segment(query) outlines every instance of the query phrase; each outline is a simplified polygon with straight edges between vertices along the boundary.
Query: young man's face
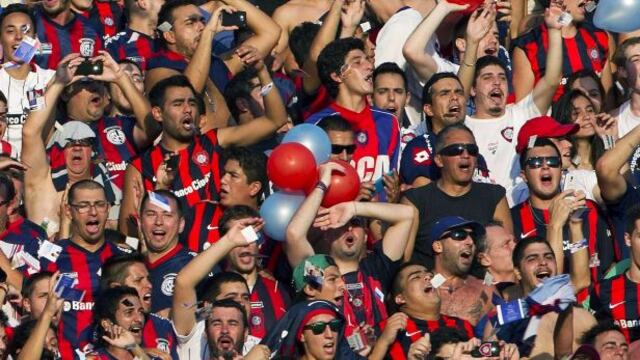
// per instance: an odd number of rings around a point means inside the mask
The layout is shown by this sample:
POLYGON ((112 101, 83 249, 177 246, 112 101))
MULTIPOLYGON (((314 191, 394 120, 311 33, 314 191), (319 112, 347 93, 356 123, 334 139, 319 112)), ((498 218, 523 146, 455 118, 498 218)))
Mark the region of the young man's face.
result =
POLYGON ((373 104, 377 107, 388 111, 394 114, 399 120, 409 99, 409 94, 406 89, 406 85, 402 76, 395 73, 384 73, 377 76, 374 83, 373 104))
POLYGON ((349 52, 345 58, 345 62, 340 72, 341 73, 336 75, 341 79, 342 84, 341 89, 345 89, 349 94, 365 96, 373 93, 373 83, 372 78, 373 68, 373 64, 367 59, 365 54, 362 50, 354 49, 349 52))
POLYGON ((437 166, 441 168, 444 180, 450 182, 461 185, 469 184, 472 180, 477 164, 477 153, 471 154, 467 148, 460 154, 447 153, 448 149, 461 145, 468 146, 475 145, 475 140, 472 134, 465 130, 459 129, 450 131, 446 134, 443 149, 437 154, 435 158, 437 166))
POLYGON ((183 142, 190 142, 197 131, 197 121, 200 117, 195 95, 189 87, 170 87, 166 89, 164 101, 161 108, 154 107, 152 110, 157 121, 162 121, 163 131, 163 136, 168 136, 176 140, 183 142))
POLYGON ((450 230, 444 234, 439 241, 441 245, 441 252, 442 266, 451 274, 457 276, 466 276, 469 272, 475 255, 476 247, 471 228, 464 227, 450 230))
POLYGON ((139 293, 140 300, 145 312, 149 312, 151 307, 151 298, 152 284, 150 280, 150 276, 145 264, 136 262, 130 265, 127 269, 128 273, 122 285, 128 286, 134 288, 139 293))
POLYGON ((499 32, 496 20, 494 21, 489 32, 481 40, 478 45, 477 54, 477 58, 488 55, 493 56, 498 56, 499 46, 499 32))
POLYGON ((508 92, 507 83, 507 75, 503 68, 498 65, 488 65, 481 69, 476 77, 474 86, 472 92, 477 108, 495 117, 501 116, 505 111, 508 92))
POLYGON ((519 270, 521 277, 521 283, 527 293, 539 285, 544 279, 555 276, 557 273, 557 266, 554 254, 549 245, 545 243, 532 243, 526 247, 519 265, 519 270))
MULTIPOLYGON (((193 56, 195 52, 200 39, 201 34, 206 24, 197 6, 193 5, 187 5, 178 7, 173 10, 172 15, 174 20, 172 29, 170 32, 173 37, 173 41, 177 51, 183 55, 189 58, 193 56)), ((167 36, 168 34, 163 35, 167 36)))
POLYGON ((425 267, 421 265, 412 265, 403 269, 397 276, 401 278, 400 282, 402 291, 394 300, 397 305, 406 305, 407 307, 414 308, 418 306, 422 307, 428 305, 439 312, 440 298, 436 290, 431 284, 431 280, 434 274, 425 267))
POLYGON ((636 44, 628 47, 624 52, 626 60, 624 69, 626 73, 626 79, 629 86, 636 91, 640 90, 640 44, 636 44))
MULTIPOLYGON (((110 83, 109 88, 112 102, 118 109, 121 113, 129 114, 133 111, 130 103, 118 85, 114 83, 110 83)), ((130 63, 123 63, 118 66, 131 81, 136 89, 142 94, 144 91, 144 77, 139 67, 130 63)))
POLYGON ((425 104, 423 108, 424 112, 431 118, 433 122, 440 123, 441 127, 461 122, 463 121, 466 115, 466 108, 464 92, 462 86, 458 80, 453 78, 444 78, 432 84, 431 91, 431 104, 425 104))
POLYGON ((245 328, 242 314, 237 308, 227 307, 214 307, 207 322, 207 337, 210 349, 214 358, 222 358, 226 354, 231 354, 235 351, 237 355, 241 355, 245 339, 248 334, 248 328, 245 328))
POLYGON ((145 314, 141 303, 139 297, 135 296, 125 296, 119 303, 115 314, 116 324, 131 332, 134 336, 136 340, 136 343, 140 344, 142 340, 142 331, 145 321, 145 314))
POLYGON ((49 291, 49 285, 50 277, 45 277, 40 279, 33 284, 33 289, 28 297, 23 298, 23 303, 24 302, 32 318, 39 319, 45 308, 46 303, 49 291))
POLYGON ((344 282, 337 266, 331 265, 323 270, 324 272, 323 282, 319 290, 315 290, 314 300, 323 300, 331 302, 341 307, 344 299, 344 282))
POLYGON ((594 342, 594 346, 600 356, 600 360, 625 360, 629 359, 629 346, 624 335, 620 331, 611 330, 597 335, 594 342))
POLYGON ((35 38, 34 27, 29 16, 23 13, 16 12, 8 15, 5 18, 0 29, 0 44, 4 50, 4 57, 5 61, 17 61, 12 55, 26 35, 32 38, 35 38))
POLYGON ((173 199, 168 199, 171 211, 167 211, 149 201, 146 202, 144 207, 141 212, 140 226, 148 249, 151 253, 161 254, 170 250, 178 243, 178 238, 180 233, 184 227, 184 219, 178 215, 177 204, 173 199))
POLYGON ((239 161, 234 159, 230 159, 225 162, 223 175, 221 179, 220 198, 220 202, 223 206, 228 207, 236 205, 253 205, 256 201, 255 197, 260 189, 260 182, 249 182, 244 170, 240 165, 239 161))
POLYGON ((537 147, 527 150, 527 160, 523 169, 524 177, 530 190, 531 194, 543 199, 551 199, 558 193, 561 177, 561 161, 556 150, 550 146, 537 147))
POLYGON ((318 334, 314 333, 311 328, 303 329, 300 340, 303 345, 306 357, 309 358, 321 360, 330 360, 335 359, 337 355, 336 352, 337 348, 339 331, 332 330, 328 323, 337 320, 336 316, 328 314, 318 314, 310 319, 308 323, 304 326, 314 326, 319 328, 324 323, 324 331, 318 334))
POLYGON ((626 232, 624 234, 626 246, 630 247, 631 260, 638 266, 640 266, 640 218, 633 223, 635 224, 633 232, 630 234, 626 232))

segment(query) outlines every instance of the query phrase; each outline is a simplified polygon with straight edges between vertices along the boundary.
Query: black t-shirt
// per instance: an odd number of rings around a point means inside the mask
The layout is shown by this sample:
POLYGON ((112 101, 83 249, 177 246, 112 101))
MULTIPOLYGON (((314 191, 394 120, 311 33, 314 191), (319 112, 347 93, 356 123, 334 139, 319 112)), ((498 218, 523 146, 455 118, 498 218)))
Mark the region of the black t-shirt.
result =
POLYGON ((409 190, 405 194, 406 198, 419 210, 419 226, 412 260, 420 262, 429 268, 433 268, 433 251, 428 238, 431 226, 437 219, 447 216, 458 216, 484 224, 493 220, 497 205, 505 195, 505 189, 498 185, 472 182, 470 191, 463 195, 457 197, 449 196, 437 187, 436 181, 425 186, 409 190))

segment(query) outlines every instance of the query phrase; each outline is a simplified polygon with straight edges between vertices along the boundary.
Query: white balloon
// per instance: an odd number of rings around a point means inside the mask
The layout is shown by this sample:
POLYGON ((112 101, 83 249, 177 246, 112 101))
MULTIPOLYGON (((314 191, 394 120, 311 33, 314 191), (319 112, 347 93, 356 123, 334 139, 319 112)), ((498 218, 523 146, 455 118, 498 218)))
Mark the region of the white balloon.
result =
POLYGON ((598 27, 602 29, 618 33, 630 32, 635 30, 640 29, 640 0, 599 0, 594 17, 594 24, 598 27))

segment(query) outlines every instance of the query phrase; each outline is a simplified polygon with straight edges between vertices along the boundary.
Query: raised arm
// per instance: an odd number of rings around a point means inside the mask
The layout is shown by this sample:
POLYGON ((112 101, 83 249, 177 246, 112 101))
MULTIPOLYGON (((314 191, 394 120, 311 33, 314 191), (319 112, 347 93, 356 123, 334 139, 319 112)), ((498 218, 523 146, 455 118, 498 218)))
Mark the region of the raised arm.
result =
POLYGON ((402 49, 402 53, 406 60, 412 67, 421 80, 425 81, 438 71, 438 65, 432 55, 425 51, 425 46, 434 35, 436 31, 445 18, 452 12, 466 9, 469 5, 461 5, 450 3, 445 0, 441 0, 436 6, 422 21, 414 30, 407 39, 402 49))
MULTIPOLYGON (((245 11, 248 28, 255 34, 242 44, 256 49, 260 59, 266 58, 271 52, 277 43, 282 31, 279 25, 274 22, 269 16, 257 8, 249 2, 245 0, 221 0, 227 5, 239 11, 245 11)), ((241 59, 236 52, 236 55, 225 59, 225 63, 233 76, 244 69, 246 62, 241 59)), ((288 40, 284 43, 287 44, 288 40)))
POLYGON ((104 81, 114 83, 118 86, 130 104, 136 119, 136 123, 133 132, 135 144, 139 149, 145 148, 151 145, 153 141, 161 132, 161 126, 150 115, 150 105, 147 99, 134 85, 132 81, 115 61, 107 51, 100 50, 98 56, 93 59, 103 61, 103 73, 100 75, 90 75, 95 80, 104 81))
MULTIPOLYGON (((481 40, 486 36, 489 31, 492 31, 496 16, 496 12, 494 6, 489 6, 476 10, 471 16, 468 22, 465 37, 465 52, 458 72, 458 76, 463 87, 466 96, 468 99, 473 84, 478 47, 481 40)), ((495 37, 498 38, 498 33, 495 37)))
MULTIPOLYGON (((308 194, 306 198, 292 218, 286 230, 286 238, 284 244, 284 249, 290 265, 294 267, 298 264, 305 258, 315 253, 307 238, 307 234, 314 222, 324 196, 325 191, 320 187, 316 187, 308 194)), ((320 166, 319 171, 319 182, 325 185, 330 184, 332 171, 343 172, 343 166, 336 163, 329 162, 320 166)))
MULTIPOLYGON (((576 252, 572 252, 571 256, 570 273, 571 281, 574 287, 574 290, 576 294, 582 290, 590 287, 591 281, 589 262, 589 254, 588 247, 586 247, 576 252)), ((572 217, 569 221, 570 239, 571 244, 575 244, 581 242, 585 237, 583 233, 583 218, 573 219, 572 217)))
POLYGON ((238 146, 248 146, 256 143, 273 134, 286 123, 288 115, 279 92, 273 83, 270 73, 261 60, 255 62, 255 66, 258 71, 258 76, 262 89, 261 94, 264 100, 265 115, 257 118, 245 124, 226 128, 220 129, 218 135, 221 147, 238 146))
MULTIPOLYGON (((249 244, 240 231, 246 227, 251 226, 258 232, 263 226, 262 220, 258 218, 247 218, 234 223, 225 235, 206 250, 200 253, 187 264, 178 274, 175 280, 172 310, 171 314, 173 323, 178 335, 187 336, 196 324, 196 311, 197 303, 196 288, 197 284, 205 278, 211 270, 217 264, 234 248, 238 246, 243 246, 249 244)), ((212 299, 206 299, 208 302, 212 299)))
POLYGON ((545 10, 545 22, 548 29, 548 48, 546 56, 546 68, 544 76, 538 82, 533 89, 533 100, 540 113, 546 113, 550 107, 557 88, 562 78, 562 65, 563 61, 562 56, 563 41, 561 33, 562 24, 558 22, 563 9, 552 3, 550 7, 545 10))

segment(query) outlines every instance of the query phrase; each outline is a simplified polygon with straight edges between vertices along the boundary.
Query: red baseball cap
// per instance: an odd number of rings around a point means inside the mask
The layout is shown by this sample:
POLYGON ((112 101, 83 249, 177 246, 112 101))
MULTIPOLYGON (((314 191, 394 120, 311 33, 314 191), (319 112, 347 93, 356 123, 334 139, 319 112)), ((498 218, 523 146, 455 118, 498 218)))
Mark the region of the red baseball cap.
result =
POLYGON ((579 129, 579 124, 562 124, 558 122, 553 118, 549 116, 544 115, 534 118, 533 118, 526 122, 520 130, 518 134, 516 150, 518 154, 525 150, 528 146, 529 140, 532 136, 536 136, 539 138, 555 138, 575 134, 579 129))

